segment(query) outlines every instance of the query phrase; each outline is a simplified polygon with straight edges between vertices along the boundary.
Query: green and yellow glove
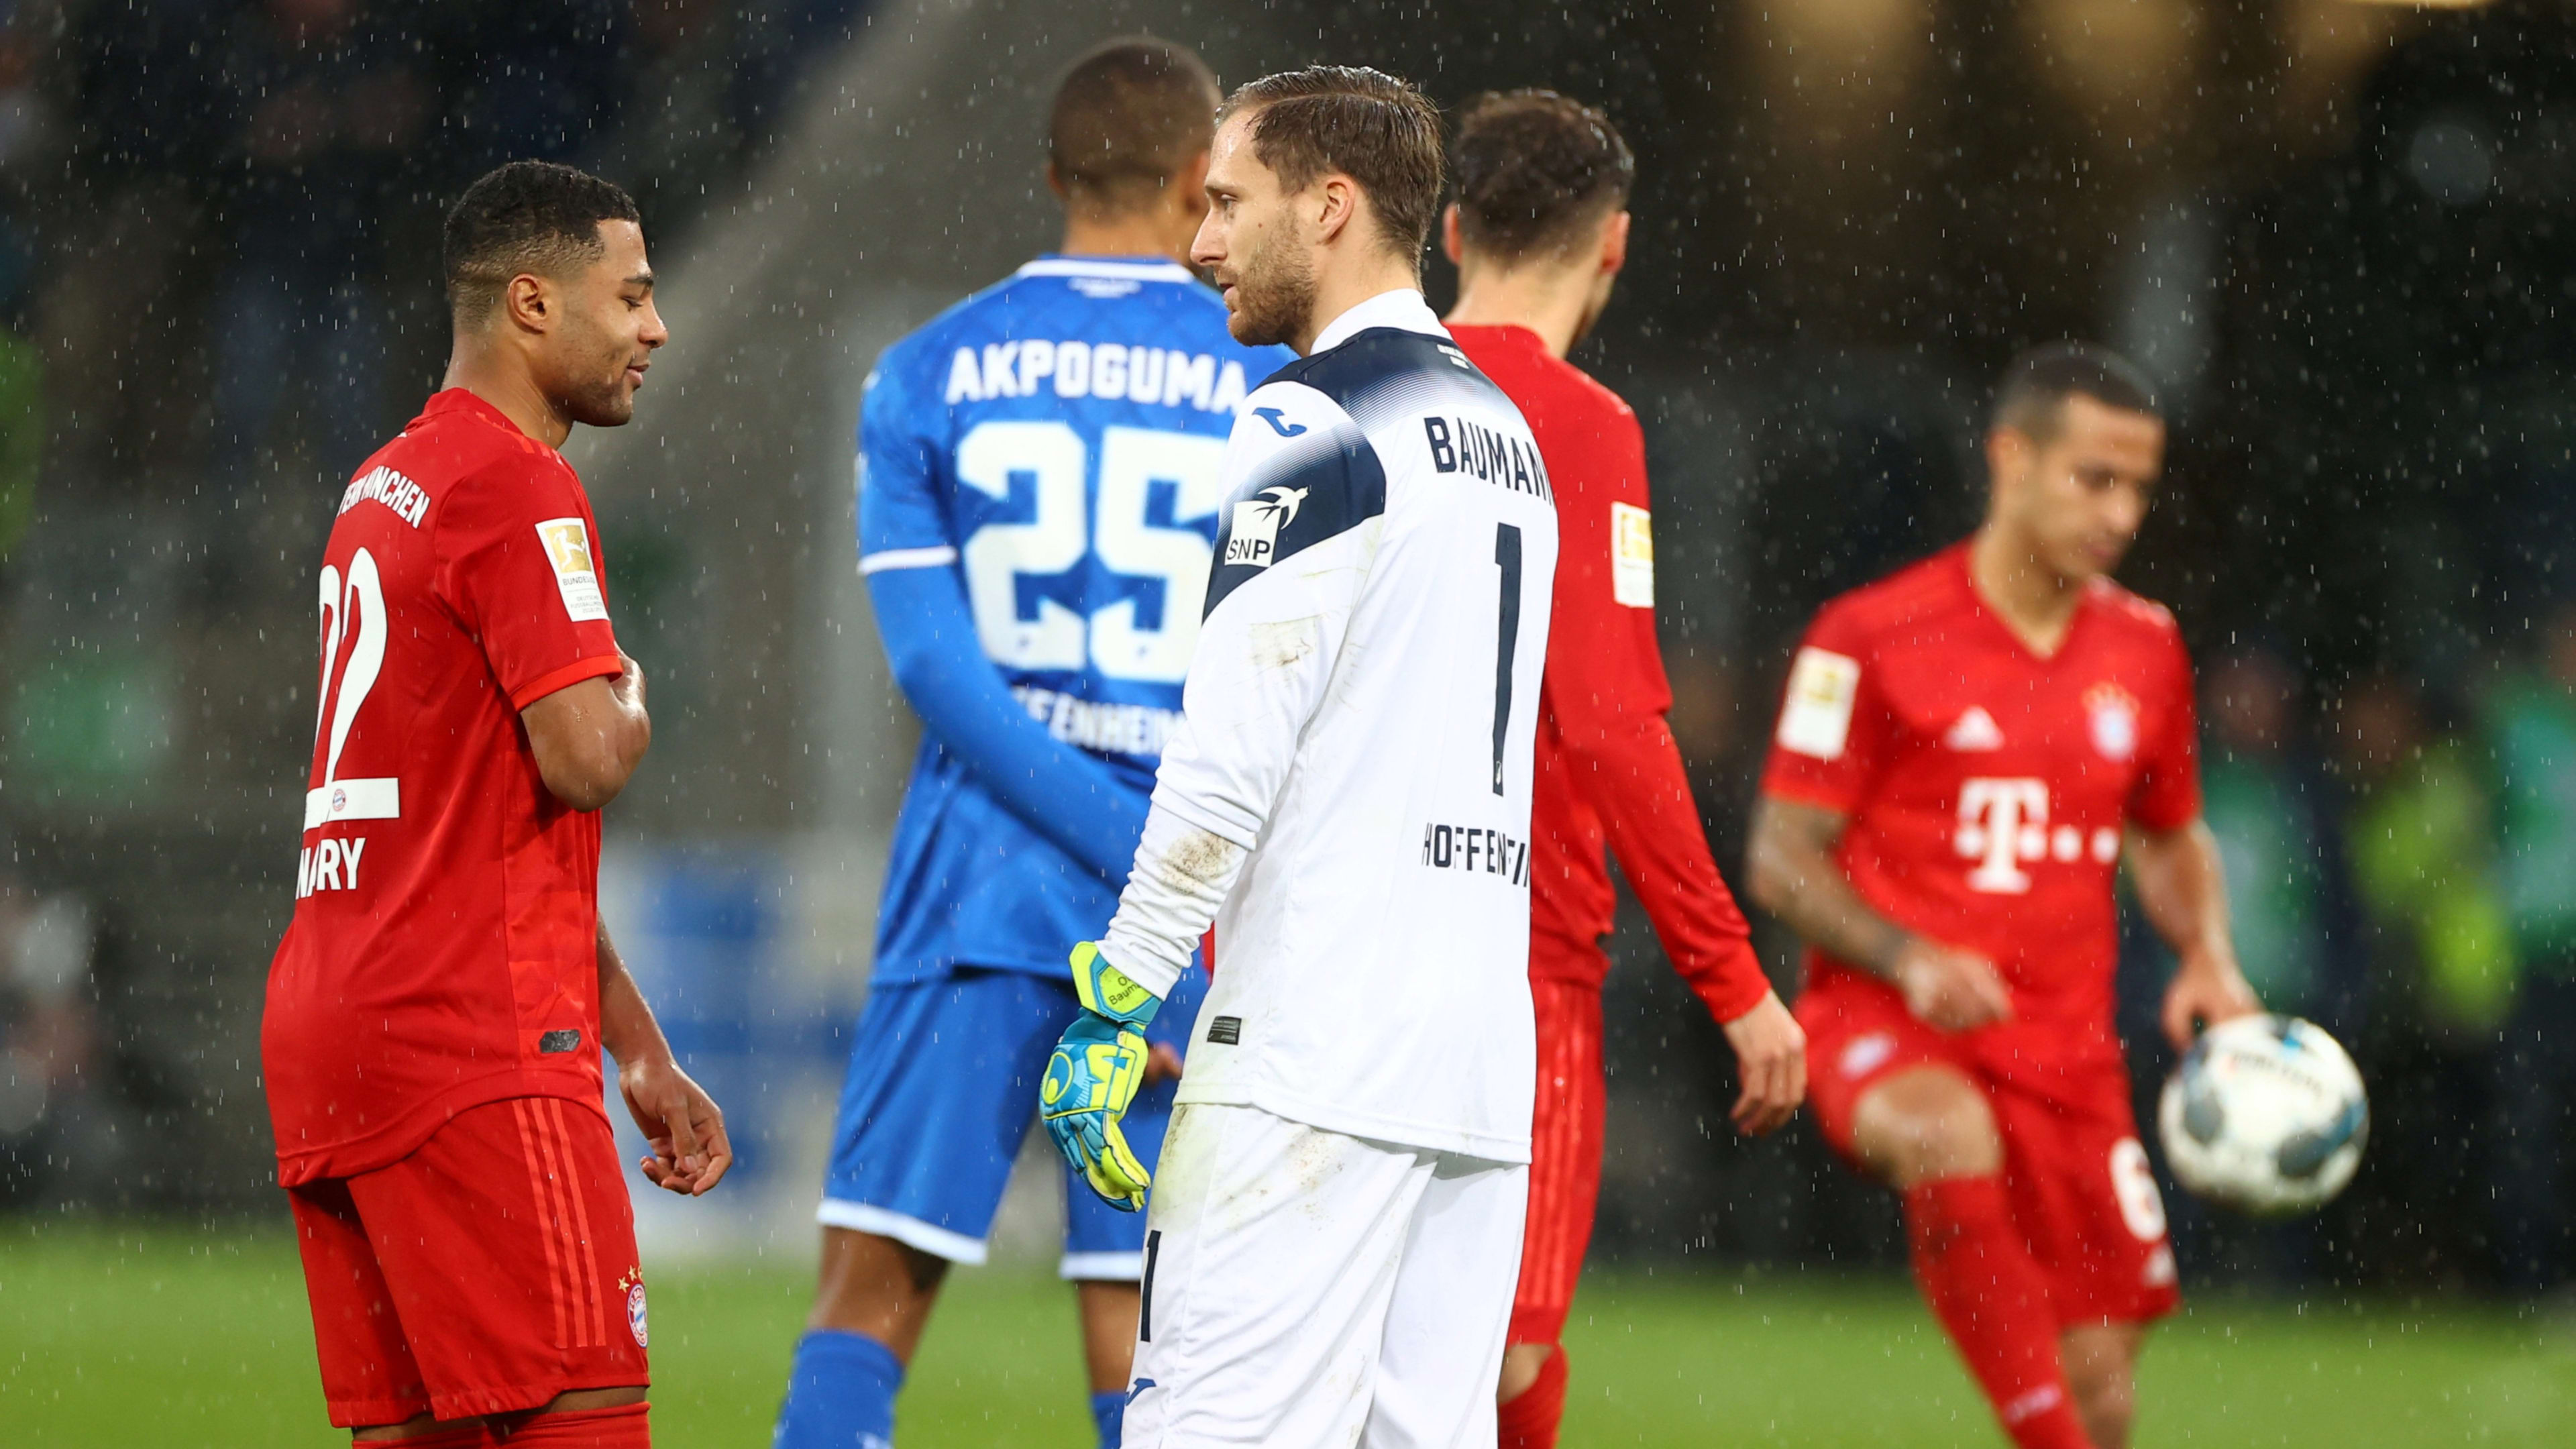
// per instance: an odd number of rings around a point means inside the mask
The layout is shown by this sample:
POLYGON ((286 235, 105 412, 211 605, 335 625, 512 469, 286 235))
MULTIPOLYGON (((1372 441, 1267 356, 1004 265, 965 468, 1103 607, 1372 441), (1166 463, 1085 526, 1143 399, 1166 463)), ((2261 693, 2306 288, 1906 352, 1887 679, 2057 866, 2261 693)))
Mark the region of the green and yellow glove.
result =
POLYGON ((1162 1002, 1101 957, 1093 942, 1077 944, 1070 961, 1082 1014, 1066 1029, 1051 1056, 1040 1089, 1042 1121, 1059 1151, 1103 1200, 1125 1211, 1141 1210, 1151 1178, 1126 1142, 1119 1123, 1142 1083, 1148 1048, 1142 1032, 1162 1002))

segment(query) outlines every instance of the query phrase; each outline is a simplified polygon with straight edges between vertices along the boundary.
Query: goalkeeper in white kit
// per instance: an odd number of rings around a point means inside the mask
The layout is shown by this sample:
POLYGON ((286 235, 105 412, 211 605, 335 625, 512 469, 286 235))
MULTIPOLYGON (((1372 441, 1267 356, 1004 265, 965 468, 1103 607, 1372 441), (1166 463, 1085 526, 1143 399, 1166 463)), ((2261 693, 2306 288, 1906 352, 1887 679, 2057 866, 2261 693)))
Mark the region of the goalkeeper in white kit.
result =
POLYGON ((1206 182, 1212 208, 1192 252, 1222 288, 1238 341, 1287 343, 1299 356, 1245 399, 1223 457, 1228 499, 1201 632, 1130 879, 1105 936, 1073 956, 1084 1013, 1068 1028, 1041 1087, 1041 1111, 1058 1145, 1105 1198, 1139 1203, 1147 1177, 1124 1147, 1117 1119, 1142 1072, 1145 1024, 1214 917, 1221 961, 1197 1021, 1148 1216, 1146 1268, 1126 1444, 1490 1446, 1497 1376, 1520 1254, 1535 1058, 1527 969, 1531 756, 1557 546, 1556 514, 1538 449, 1516 407, 1457 348, 1419 292, 1419 258, 1442 188, 1438 113, 1413 87, 1370 69, 1315 67, 1253 81, 1225 104, 1206 182))

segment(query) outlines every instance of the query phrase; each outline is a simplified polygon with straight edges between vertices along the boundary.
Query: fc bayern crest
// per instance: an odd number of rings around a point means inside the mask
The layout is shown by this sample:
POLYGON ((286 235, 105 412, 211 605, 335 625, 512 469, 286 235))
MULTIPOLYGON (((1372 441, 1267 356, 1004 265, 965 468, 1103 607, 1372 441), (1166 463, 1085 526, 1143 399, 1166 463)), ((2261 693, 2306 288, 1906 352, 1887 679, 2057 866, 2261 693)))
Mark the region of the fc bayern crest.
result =
POLYGON ((626 1311, 631 1334, 638 1347, 644 1348, 648 1346, 647 1305, 645 1287, 639 1279, 629 1287, 626 1302, 626 1311))
POLYGON ((2139 742, 2139 715, 2136 700, 2118 686, 2105 683, 2094 686, 2084 697, 2090 741, 2104 759, 2117 763, 2127 761, 2135 755, 2139 742))

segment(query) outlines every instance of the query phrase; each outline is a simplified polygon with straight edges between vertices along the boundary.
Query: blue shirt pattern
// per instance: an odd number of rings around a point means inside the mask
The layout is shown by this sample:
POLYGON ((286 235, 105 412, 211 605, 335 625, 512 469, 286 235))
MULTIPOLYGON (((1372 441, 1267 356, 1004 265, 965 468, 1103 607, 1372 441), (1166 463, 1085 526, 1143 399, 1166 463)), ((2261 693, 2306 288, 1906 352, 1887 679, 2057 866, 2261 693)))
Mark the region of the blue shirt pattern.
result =
POLYGON ((1140 833, 1164 737, 1176 720, 1223 504, 1218 468, 1238 404, 1290 355, 1280 348, 1245 349, 1227 335, 1223 302, 1175 263, 1045 256, 946 312, 886 351, 868 382, 860 431, 859 550, 889 661, 926 727, 891 846, 875 954, 878 981, 929 980, 958 965, 1063 976, 1068 948, 1107 925, 1140 833))

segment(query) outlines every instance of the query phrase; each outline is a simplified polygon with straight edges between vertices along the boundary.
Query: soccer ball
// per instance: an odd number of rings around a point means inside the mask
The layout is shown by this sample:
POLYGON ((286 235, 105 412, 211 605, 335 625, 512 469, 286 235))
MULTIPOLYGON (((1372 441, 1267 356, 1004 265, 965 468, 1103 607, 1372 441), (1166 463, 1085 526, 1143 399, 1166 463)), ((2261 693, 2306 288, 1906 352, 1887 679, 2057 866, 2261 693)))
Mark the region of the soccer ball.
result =
POLYGON ((2313 1211, 2341 1191, 2356 1171, 2369 1129, 2365 1088, 2348 1054, 2326 1031, 2305 1020, 2276 1015, 2240 1018, 2211 1028, 2193 1045, 2162 1088, 2158 1116, 2160 1136, 2177 1180, 2194 1194, 2258 1216, 2284 1216, 2313 1211))

